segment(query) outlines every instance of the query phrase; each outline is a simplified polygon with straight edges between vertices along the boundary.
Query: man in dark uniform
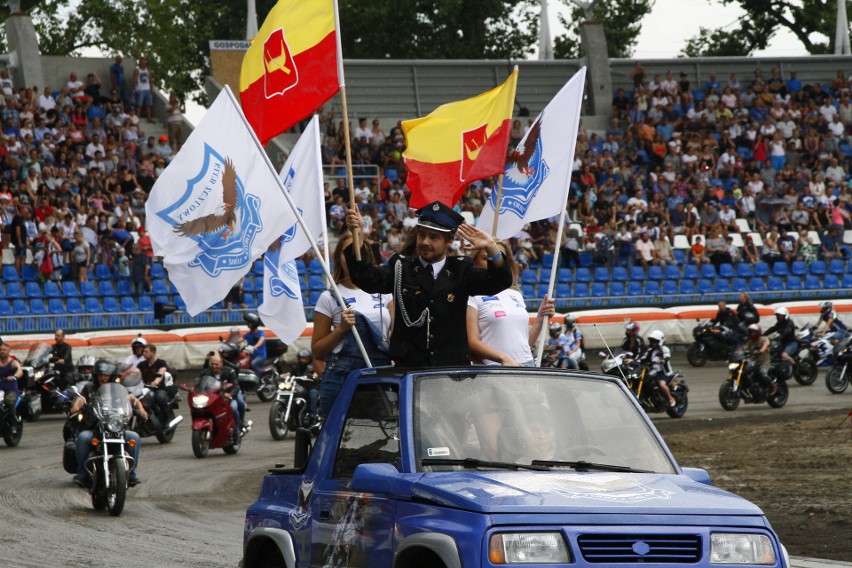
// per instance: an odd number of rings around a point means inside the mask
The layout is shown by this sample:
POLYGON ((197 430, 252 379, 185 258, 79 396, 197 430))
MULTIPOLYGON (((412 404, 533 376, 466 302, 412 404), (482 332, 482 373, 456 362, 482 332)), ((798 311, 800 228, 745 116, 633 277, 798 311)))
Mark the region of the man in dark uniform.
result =
POLYGON ((74 373, 74 364, 71 345, 65 341, 65 331, 59 328, 55 333, 55 343, 51 350, 51 356, 60 379, 58 386, 63 391, 69 385, 74 373))
MULTIPOLYGON (((361 261, 356 261, 353 247, 347 247, 344 251, 352 282, 367 293, 393 293, 395 316, 390 345, 390 356, 397 366, 412 367, 470 365, 470 359, 466 326, 467 301, 470 295, 493 295, 511 286, 513 278, 508 264, 491 236, 478 228, 463 224, 465 219, 451 208, 435 201, 419 210, 414 251, 393 255, 386 266, 373 266, 367 259, 366 249, 362 247, 361 261), (488 256, 488 267, 483 269, 474 268, 472 260, 464 256, 447 256, 456 232, 471 244, 469 250, 485 249, 488 256)), ((347 213, 347 224, 353 232, 361 227, 360 214, 350 209, 347 213)))

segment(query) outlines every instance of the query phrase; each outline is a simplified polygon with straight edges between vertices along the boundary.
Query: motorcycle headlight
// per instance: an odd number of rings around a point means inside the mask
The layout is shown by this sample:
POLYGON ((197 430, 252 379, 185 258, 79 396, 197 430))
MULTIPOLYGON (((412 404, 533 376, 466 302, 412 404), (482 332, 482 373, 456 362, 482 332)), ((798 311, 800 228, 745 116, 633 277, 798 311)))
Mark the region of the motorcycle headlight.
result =
POLYGON ((603 372, 607 372, 612 369, 616 366, 615 362, 611 360, 605 360, 602 364, 602 368, 603 372))
POLYGON ((731 370, 736 370, 740 365, 741 364, 737 362, 733 362, 728 364, 728 369, 731 370))
POLYGON ((35 371, 33 375, 35 380, 39 380, 40 379, 45 375, 45 371, 43 369, 41 370, 35 371))
POLYGON ((760 534, 715 533, 711 535, 711 563, 716 564, 772 565, 776 563, 776 554, 768 536, 760 534))
POLYGON ((125 423, 124 419, 120 415, 116 414, 112 414, 106 418, 104 426, 107 431, 115 434, 120 433, 124 429, 125 423))
POLYGON ((278 385, 279 390, 289 390, 293 387, 291 383, 284 382, 280 382, 278 385))
POLYGON ((491 563, 496 565, 519 564, 564 564, 572 561, 562 534, 557 532, 540 532, 536 533, 500 533, 492 535, 489 542, 489 559, 491 563))
POLYGON ((203 408, 207 406, 210 398, 206 395, 196 395, 192 400, 192 406, 195 408, 203 408))

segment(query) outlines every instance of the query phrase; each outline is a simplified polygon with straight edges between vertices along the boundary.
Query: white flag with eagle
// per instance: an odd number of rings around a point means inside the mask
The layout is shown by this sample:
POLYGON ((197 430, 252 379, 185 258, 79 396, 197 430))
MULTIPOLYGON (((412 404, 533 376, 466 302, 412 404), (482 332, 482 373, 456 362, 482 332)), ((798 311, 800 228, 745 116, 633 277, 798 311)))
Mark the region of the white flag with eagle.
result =
POLYGON ((505 170, 499 209, 496 205, 497 191, 493 192, 483 208, 477 224, 483 230, 491 232, 495 210, 500 214, 496 238, 507 239, 518 233, 527 223, 559 215, 567 201, 583 99, 586 70, 584 66, 563 87, 538 116, 516 149, 509 156, 505 170))
POLYGON ((168 275, 186 304, 186 312, 194 316, 220 301, 276 239, 297 221, 283 194, 277 173, 261 151, 261 147, 250 131, 232 93, 226 85, 176 156, 157 180, 146 203, 146 219, 154 250, 161 252, 168 275))

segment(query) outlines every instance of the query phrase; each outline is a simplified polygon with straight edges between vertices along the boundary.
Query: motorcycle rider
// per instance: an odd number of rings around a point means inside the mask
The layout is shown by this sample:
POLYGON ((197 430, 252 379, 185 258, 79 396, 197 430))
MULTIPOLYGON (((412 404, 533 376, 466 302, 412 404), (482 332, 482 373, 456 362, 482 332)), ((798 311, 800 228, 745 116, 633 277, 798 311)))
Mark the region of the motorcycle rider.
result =
POLYGON ((145 396, 145 400, 153 416, 166 416, 165 412, 172 394, 169 387, 165 384, 164 379, 169 371, 167 363, 157 357, 157 346, 148 342, 143 350, 143 360, 136 365, 141 374, 142 380, 149 391, 145 396))
POLYGON ((131 353, 124 361, 122 367, 123 371, 136 368, 144 359, 143 351, 148 341, 140 334, 131 341, 131 353))
POLYGON ((785 307, 780 307, 775 310, 776 323, 765 331, 765 335, 769 336, 774 333, 778 333, 779 337, 779 342, 782 348, 780 355, 783 360, 795 365, 794 357, 798 349, 798 342, 796 339, 796 326, 789 316, 789 310, 785 307))
POLYGON ((580 353, 574 364, 576 368, 581 368, 588 371, 583 354, 584 344, 584 337, 581 331, 576 326, 576 318, 569 314, 564 316, 565 331, 564 333, 568 340, 568 348, 565 350, 570 354, 579 351, 580 353))
POLYGON ((51 360, 54 364, 59 380, 57 385, 60 390, 63 390, 70 385, 73 378, 74 370, 73 358, 71 345, 66 342, 64 329, 57 329, 55 333, 55 342, 51 349, 51 360))
POLYGON ((824 301, 820 303, 820 315, 815 333, 818 337, 830 332, 834 333, 830 341, 835 344, 845 337, 849 332, 848 328, 838 317, 836 312, 833 308, 833 303, 829 301, 824 301), (820 328, 824 323, 824 327, 820 328))
POLYGON ((3 398, 0 402, 4 402, 8 405, 14 405, 17 401, 19 394, 19 388, 18 381, 23 375, 23 369, 19 362, 10 355, 10 347, 8 343, 4 343, 0 339, 0 390, 3 394, 3 398))
MULTIPOLYGON (((312 352, 307 349, 301 349, 297 354, 297 362, 292 366, 289 374, 292 376, 314 378, 316 377, 313 366, 313 359, 312 352)), ((319 392, 318 385, 315 381, 308 390, 307 394, 308 398, 308 421, 310 425, 317 419, 319 392)))
POLYGON ((669 348, 664 344, 665 338, 664 333, 658 330, 653 330, 647 335, 648 348, 643 354, 640 360, 643 364, 647 365, 649 375, 652 380, 656 380, 661 390, 666 397, 670 407, 674 407, 677 403, 671 394, 668 384, 674 377, 675 374, 670 363, 671 354, 669 348))
POLYGON ((258 315, 253 313, 247 313, 244 317, 250 331, 243 335, 243 338, 247 343, 245 350, 253 356, 251 363, 251 368, 260 376, 260 367, 263 361, 267 358, 266 345, 266 334, 260 329, 261 321, 258 315))
POLYGON ((548 326, 549 335, 545 343, 545 348, 555 353, 554 366, 558 368, 572 368, 577 369, 578 365, 570 356, 578 351, 579 345, 573 340, 574 334, 562 333, 562 326, 557 322, 553 322, 548 326))
POLYGON ((762 334, 762 330, 759 324, 752 324, 748 326, 747 334, 747 338, 743 345, 742 349, 747 353, 754 353, 757 358, 757 362, 759 366, 759 374, 758 381, 765 385, 769 385, 769 396, 774 395, 777 390, 777 386, 776 381, 768 375, 771 357, 769 350, 770 344, 769 340, 762 334))
POLYGON ((718 302, 718 310, 715 316, 711 321, 711 324, 718 325, 728 332, 725 337, 730 341, 736 343, 741 337, 739 325, 739 321, 736 314, 727 305, 725 301, 718 302))
MULTIPOLYGON (((245 408, 245 403, 237 381, 236 374, 231 368, 224 366, 222 358, 219 354, 213 353, 209 356, 208 363, 208 367, 204 369, 204 373, 216 379, 220 385, 220 391, 223 397, 229 400, 235 422, 240 430, 244 433, 245 408)), ((245 426, 250 427, 250 421, 245 426)))
POLYGON ((758 312, 750 296, 744 292, 740 292, 739 301, 736 311, 737 318, 739 321, 739 328, 741 332, 741 335, 745 335, 748 325, 755 323, 759 323, 760 317, 758 312))
MULTIPOLYGON (((96 362, 93 368, 95 383, 86 386, 74 401, 69 411, 69 415, 73 415, 82 411, 89 403, 91 398, 100 386, 117 379, 117 366, 113 362, 102 359, 96 362)), ((90 452, 91 445, 95 432, 92 428, 93 424, 81 423, 76 442, 77 474, 73 479, 74 483, 80 487, 89 488, 91 484, 91 475, 85 466, 90 452)), ((128 486, 133 487, 141 482, 136 472, 139 463, 140 445, 140 436, 132 430, 125 430, 124 436, 129 448, 129 453, 133 460, 133 464, 128 477, 128 486)), ((148 420, 148 415, 140 400, 128 392, 131 406, 140 416, 144 420, 148 420)))
POLYGON ((645 344, 643 339, 639 333, 640 329, 639 323, 631 321, 625 324, 625 337, 621 345, 622 352, 628 352, 632 353, 634 358, 639 358, 645 350, 645 344))

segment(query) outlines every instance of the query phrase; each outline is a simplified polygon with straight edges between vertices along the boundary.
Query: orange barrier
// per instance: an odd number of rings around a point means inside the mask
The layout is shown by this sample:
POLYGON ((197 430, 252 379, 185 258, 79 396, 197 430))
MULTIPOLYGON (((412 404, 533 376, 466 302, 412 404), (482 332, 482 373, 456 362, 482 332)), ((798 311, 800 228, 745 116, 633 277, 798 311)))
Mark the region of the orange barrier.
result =
MULTIPOLYGON (((87 343, 80 344, 96 347, 97 346, 129 346, 133 340, 138 337, 138 334, 124 334, 120 335, 115 335, 90 338, 87 343)), ((179 335, 171 333, 160 332, 158 333, 147 333, 142 336, 149 343, 155 344, 181 342, 183 340, 179 335)))

